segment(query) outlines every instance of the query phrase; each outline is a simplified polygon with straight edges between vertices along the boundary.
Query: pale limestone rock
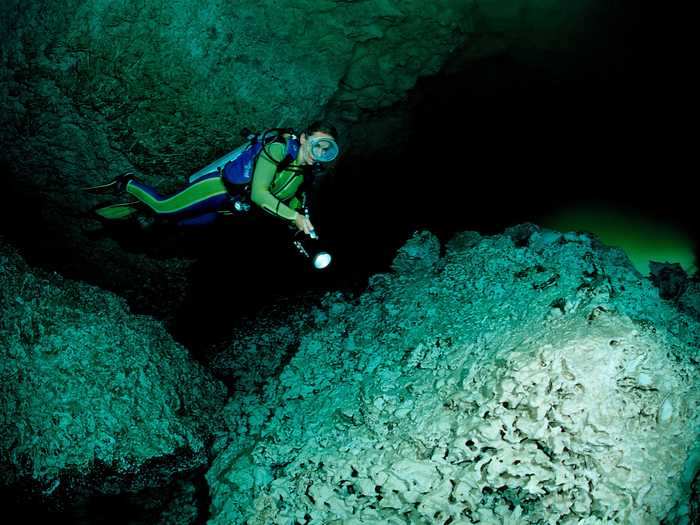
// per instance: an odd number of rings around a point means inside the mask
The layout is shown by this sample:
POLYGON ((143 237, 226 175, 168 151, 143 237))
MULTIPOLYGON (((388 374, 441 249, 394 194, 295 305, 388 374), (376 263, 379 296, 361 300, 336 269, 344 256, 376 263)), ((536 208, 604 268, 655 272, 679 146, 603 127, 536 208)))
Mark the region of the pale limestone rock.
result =
MULTIPOLYGON (((258 515, 249 502, 268 494, 276 503, 276 514, 265 514, 270 523, 283 524, 309 516, 321 523, 445 523, 466 523, 480 518, 483 523, 650 524, 666 519, 681 523, 687 518, 690 486, 700 467, 697 450, 700 397, 696 342, 686 334, 699 331, 697 321, 660 300, 650 283, 640 279, 618 252, 603 248, 590 239, 529 229, 529 237, 516 248, 508 236, 462 238, 449 244, 446 255, 425 265, 410 254, 415 244, 407 246, 404 270, 417 263, 421 271, 371 278, 369 291, 352 307, 331 315, 305 337, 298 352, 278 379, 271 380, 262 399, 251 404, 269 407, 270 415, 252 452, 253 463, 236 465, 252 472, 261 466, 271 466, 272 480, 226 497, 222 489, 213 500, 212 524, 226 523, 225 516, 237 515, 254 521, 258 515), (546 315, 554 301, 566 305, 558 317, 546 315)), ((217 460, 208 478, 214 483, 225 478, 226 463, 217 460)), ((240 414, 233 401, 230 413, 240 414)))

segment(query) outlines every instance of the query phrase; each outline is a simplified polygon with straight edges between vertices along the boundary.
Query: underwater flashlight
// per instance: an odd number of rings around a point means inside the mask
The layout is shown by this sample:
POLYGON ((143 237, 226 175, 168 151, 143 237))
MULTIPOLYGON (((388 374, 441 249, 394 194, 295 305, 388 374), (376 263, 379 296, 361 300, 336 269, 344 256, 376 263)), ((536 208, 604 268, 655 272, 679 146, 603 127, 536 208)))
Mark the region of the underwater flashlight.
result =
MULTIPOLYGON (((332 256, 328 252, 320 250, 310 252, 300 239, 296 239, 293 243, 298 252, 302 254, 306 258, 310 259, 315 269, 321 270, 327 268, 330 264, 332 260, 332 256)), ((316 239, 318 237, 311 237, 316 239)))
POLYGON ((316 254, 313 259, 313 264, 315 268, 320 270, 324 269, 330 265, 332 258, 328 252, 322 251, 316 254))

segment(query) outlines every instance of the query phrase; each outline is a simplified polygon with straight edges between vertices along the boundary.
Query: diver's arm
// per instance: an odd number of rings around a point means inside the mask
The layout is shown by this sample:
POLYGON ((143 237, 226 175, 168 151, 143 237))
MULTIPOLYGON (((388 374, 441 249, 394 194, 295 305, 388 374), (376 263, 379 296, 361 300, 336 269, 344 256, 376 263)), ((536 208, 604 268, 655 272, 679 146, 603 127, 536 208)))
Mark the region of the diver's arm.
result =
MULTIPOLYGON (((298 213, 271 194, 270 189, 277 167, 275 163, 263 152, 259 155, 254 172, 252 182, 251 198, 254 203, 266 211, 274 215, 281 217, 290 221, 296 221, 298 213)), ((280 143, 275 143, 268 145, 266 150, 275 161, 280 162, 286 153, 286 149, 284 145, 280 143)))
POLYGON ((298 213, 294 222, 298 229, 309 235, 315 230, 308 217, 308 210, 306 204, 307 200, 305 191, 300 194, 292 198, 292 199, 289 203, 291 208, 302 210, 303 208, 303 213, 298 213))
POLYGON ((301 231, 310 236, 315 229, 308 217, 297 212, 294 222, 295 226, 301 231))

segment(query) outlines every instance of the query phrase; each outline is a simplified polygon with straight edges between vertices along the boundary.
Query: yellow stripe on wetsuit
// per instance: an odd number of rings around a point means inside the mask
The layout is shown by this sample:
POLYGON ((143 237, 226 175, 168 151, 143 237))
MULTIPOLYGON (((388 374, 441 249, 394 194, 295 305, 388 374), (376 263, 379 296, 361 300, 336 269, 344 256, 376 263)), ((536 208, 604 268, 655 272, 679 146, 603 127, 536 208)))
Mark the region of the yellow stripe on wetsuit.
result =
POLYGON ((215 196, 226 194, 227 191, 219 176, 196 182, 196 183, 163 200, 158 200, 152 195, 136 185, 129 182, 126 191, 147 205, 157 213, 175 213, 180 212, 196 204, 215 196))

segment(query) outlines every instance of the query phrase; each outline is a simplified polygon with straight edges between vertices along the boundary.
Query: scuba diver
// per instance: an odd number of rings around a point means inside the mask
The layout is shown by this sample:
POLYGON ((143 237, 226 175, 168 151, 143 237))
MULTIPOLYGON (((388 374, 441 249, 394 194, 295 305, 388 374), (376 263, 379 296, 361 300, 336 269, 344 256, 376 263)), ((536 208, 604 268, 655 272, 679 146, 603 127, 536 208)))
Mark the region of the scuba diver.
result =
POLYGON ((182 226, 210 224, 220 216, 247 213, 253 204, 270 214, 288 222, 306 235, 316 239, 315 230, 308 216, 306 193, 316 173, 335 159, 339 152, 336 127, 326 122, 318 121, 309 125, 298 137, 289 129, 273 129, 260 134, 251 134, 245 130, 248 139, 247 143, 190 176, 186 187, 171 195, 162 196, 156 190, 140 181, 131 173, 122 174, 106 184, 84 189, 92 193, 113 193, 119 195, 127 194, 134 198, 129 202, 97 207, 93 210, 101 219, 120 220, 138 218, 182 226))

